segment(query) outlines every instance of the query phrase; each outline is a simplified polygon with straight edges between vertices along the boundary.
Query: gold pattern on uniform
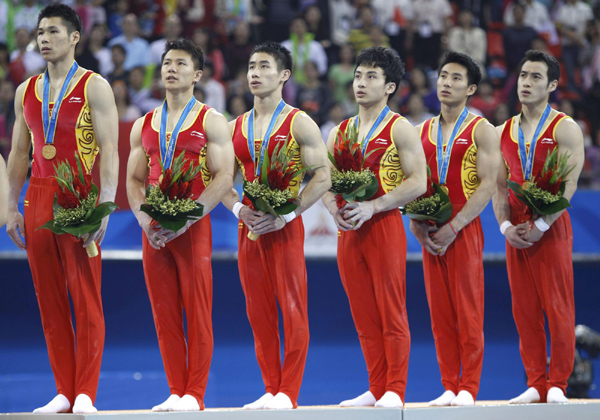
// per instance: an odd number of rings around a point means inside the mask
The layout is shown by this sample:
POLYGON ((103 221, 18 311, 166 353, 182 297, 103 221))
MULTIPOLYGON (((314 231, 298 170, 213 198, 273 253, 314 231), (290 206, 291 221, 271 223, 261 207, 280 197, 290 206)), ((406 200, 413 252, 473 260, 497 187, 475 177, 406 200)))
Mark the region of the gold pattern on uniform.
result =
MULTIPOLYGON (((299 146, 294 138, 290 134, 289 141, 287 147, 287 152, 288 156, 292 155, 291 163, 292 161, 298 168, 302 169, 302 160, 299 146)), ((303 175, 302 175, 290 181, 289 188, 296 195, 299 191, 301 183, 302 183, 303 175)))
POLYGON ((461 182, 466 199, 468 200, 475 191, 480 186, 480 180, 477 174, 477 148, 473 143, 466 152, 463 158, 461 169, 461 182))
POLYGON ((242 162, 238 156, 236 154, 235 158, 238 168, 242 175, 244 181, 247 181, 246 173, 244 169, 244 166, 242 162))
POLYGON ((78 118, 75 129, 76 139, 79 154, 83 165, 88 173, 91 172, 95 159, 99 149, 96 140, 93 129, 91 114, 88 104, 86 103, 82 109, 78 118))
POLYGON ((387 149, 380 160, 379 169, 379 181, 384 193, 388 193, 401 184, 404 179, 404 175, 397 150, 394 144, 391 144, 387 149))
POLYGON ((207 164, 207 158, 206 160, 207 152, 207 145, 204 145, 200 152, 199 157, 199 162, 201 166, 201 173, 203 182, 206 187, 211 181, 212 179, 212 174, 211 174, 207 164))

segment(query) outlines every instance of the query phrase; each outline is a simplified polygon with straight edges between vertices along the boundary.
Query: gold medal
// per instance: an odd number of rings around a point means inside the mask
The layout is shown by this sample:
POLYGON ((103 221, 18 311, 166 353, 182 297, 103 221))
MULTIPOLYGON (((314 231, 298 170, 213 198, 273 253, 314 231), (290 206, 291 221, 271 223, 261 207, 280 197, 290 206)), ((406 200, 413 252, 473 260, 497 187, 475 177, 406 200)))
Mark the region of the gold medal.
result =
POLYGON ((158 179, 158 182, 159 184, 162 183, 163 178, 163 174, 161 174, 158 179))
POLYGON ((447 194, 449 193, 449 191, 446 185, 445 184, 441 184, 443 185, 440 185, 440 187, 442 190, 443 191, 447 194))
POLYGON ((47 160, 53 160, 56 155, 56 147, 51 144, 46 144, 42 149, 42 153, 43 157, 47 160))

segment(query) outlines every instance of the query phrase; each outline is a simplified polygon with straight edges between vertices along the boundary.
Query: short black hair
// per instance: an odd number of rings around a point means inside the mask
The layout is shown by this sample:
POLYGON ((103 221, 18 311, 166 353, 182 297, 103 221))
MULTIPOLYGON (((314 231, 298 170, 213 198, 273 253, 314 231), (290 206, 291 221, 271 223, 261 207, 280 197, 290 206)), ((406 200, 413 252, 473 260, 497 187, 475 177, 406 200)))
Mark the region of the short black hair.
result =
POLYGON ((161 63, 163 62, 166 55, 170 50, 181 50, 187 52, 191 57, 194 64, 194 70, 203 70, 205 62, 204 53, 202 49, 192 41, 184 38, 181 38, 176 40, 166 42, 165 50, 161 58, 161 63))
POLYGON ((548 84, 556 80, 557 82, 560 78, 561 71, 559 62, 552 56, 543 52, 536 50, 528 50, 525 54, 519 65, 519 74, 524 64, 528 61, 535 62, 544 62, 547 66, 547 70, 548 84))
POLYGON ((279 43, 271 41, 267 41, 256 46, 252 49, 250 56, 254 55, 256 53, 265 53, 271 55, 275 59, 277 66, 278 71, 289 70, 293 73, 293 62, 292 57, 290 51, 279 43))
POLYGON ((41 20, 45 18, 56 17, 60 17, 67 28, 68 33, 70 34, 75 31, 79 32, 82 36, 83 25, 80 17, 73 9, 68 6, 63 4, 56 3, 47 6, 41 10, 38 16, 37 26, 39 27, 41 20))
POLYGON ((127 54, 126 50, 124 46, 120 44, 115 44, 111 47, 111 51, 116 50, 114 49, 120 50, 122 54, 126 56, 127 54))
POLYGON ((405 72, 405 65, 397 53, 393 49, 382 47, 374 47, 365 49, 359 54, 357 58, 355 70, 360 66, 369 66, 375 68, 381 68, 385 76, 385 82, 388 83, 393 82, 396 86, 395 90, 389 95, 390 99, 394 95, 398 88, 401 80, 405 72))
POLYGON ((444 57, 438 69, 438 77, 441 72, 442 68, 447 64, 451 63, 455 63, 460 65, 466 68, 467 72, 468 84, 478 86, 482 78, 482 74, 479 65, 469 56, 465 54, 457 52, 449 51, 444 57))

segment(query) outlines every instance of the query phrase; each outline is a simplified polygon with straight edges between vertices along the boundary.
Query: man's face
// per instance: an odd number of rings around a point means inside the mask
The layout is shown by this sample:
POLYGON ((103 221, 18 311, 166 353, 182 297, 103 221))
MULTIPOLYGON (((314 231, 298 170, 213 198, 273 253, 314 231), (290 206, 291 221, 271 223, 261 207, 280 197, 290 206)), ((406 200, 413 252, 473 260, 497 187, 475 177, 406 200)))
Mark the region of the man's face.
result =
POLYGON ((258 95, 267 94, 274 91, 288 79, 291 75, 289 70, 285 70, 279 71, 275 58, 269 54, 263 52, 259 52, 252 55, 249 62, 247 75, 247 79, 252 95, 258 95))
POLYGON ((184 90, 197 83, 202 76, 202 71, 194 69, 194 63, 191 56, 188 52, 181 50, 171 50, 166 53, 161 68, 161 76, 163 84, 167 90, 181 89, 184 90))
POLYGON ((353 89, 356 102, 360 105, 365 105, 378 102, 380 101, 393 92, 395 88, 395 84, 391 82, 386 83, 386 77, 383 70, 378 67, 373 67, 365 65, 361 65, 356 68, 353 83, 353 89))
POLYGON ((466 100, 467 97, 475 93, 476 87, 475 85, 469 85, 468 78, 468 74, 467 70, 464 66, 457 63, 448 63, 442 67, 437 80, 437 92, 438 98, 442 104, 452 104, 459 103, 466 100))
POLYGON ((78 43, 80 35, 76 30, 69 34, 66 26, 61 17, 50 17, 48 18, 43 18, 38 25, 37 38, 38 47, 43 58, 47 61, 53 61, 61 58, 68 54, 71 49, 78 43))
POLYGON ((526 61, 523 65, 519 74, 518 83, 518 93, 519 101, 523 104, 534 104, 548 100, 549 93, 556 89, 558 81, 553 81, 549 83, 548 76, 548 68, 545 62, 531 61, 526 61))

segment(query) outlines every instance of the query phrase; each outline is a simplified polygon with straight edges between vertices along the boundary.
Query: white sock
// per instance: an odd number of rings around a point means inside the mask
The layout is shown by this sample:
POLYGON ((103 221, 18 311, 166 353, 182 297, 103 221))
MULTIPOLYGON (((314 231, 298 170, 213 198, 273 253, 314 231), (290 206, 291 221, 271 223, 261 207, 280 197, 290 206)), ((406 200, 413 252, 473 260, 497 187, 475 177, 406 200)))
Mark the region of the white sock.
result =
POLYGON ((388 408, 403 408, 404 404, 399 395, 392 391, 388 391, 375 403, 375 407, 388 408))
POLYGON ((42 407, 39 407, 32 412, 38 414, 44 414, 61 413, 68 412, 71 407, 69 400, 62 394, 58 394, 57 396, 52 399, 49 403, 42 407))
POLYGON ((547 403, 568 403, 568 400, 561 389, 557 387, 552 387, 548 390, 547 397, 547 403))
POLYGON ((199 403, 197 399, 191 395, 186 394, 175 402, 169 407, 169 411, 200 411, 200 407, 199 403))
POLYGON ((265 404, 264 409, 293 409, 293 404, 290 398, 286 394, 279 392, 267 403, 265 404))
POLYGON ((78 414, 78 413, 83 414, 87 414, 96 413, 97 409, 93 405, 92 401, 88 395, 84 394, 79 394, 76 398, 72 409, 73 413, 78 414))
POLYGON ((369 391, 364 393, 353 399, 346 400, 342 401, 339 405, 341 407, 357 407, 374 406, 376 402, 374 395, 369 391))
POLYGON ((517 397, 509 400, 509 404, 525 404, 536 403, 540 401, 540 396, 538 391, 535 388, 531 387, 527 389, 527 390, 517 397))
POLYGON ((451 405, 454 406, 471 406, 475 405, 475 402, 473 397, 469 392, 465 390, 461 390, 456 397, 452 400, 451 405))
POLYGON ((243 406, 243 409, 250 410, 254 410, 263 409, 266 404, 274 398, 274 395, 271 393, 266 393, 254 402, 247 404, 243 406))
POLYGON ((456 398, 456 393, 455 395, 453 391, 447 390, 441 396, 434 400, 433 400, 428 403, 429 406, 449 406, 454 398, 456 398))
POLYGON ((169 411, 169 409, 175 402, 179 401, 181 397, 175 394, 171 394, 164 402, 160 404, 153 407, 152 410, 154 412, 162 412, 169 411))

